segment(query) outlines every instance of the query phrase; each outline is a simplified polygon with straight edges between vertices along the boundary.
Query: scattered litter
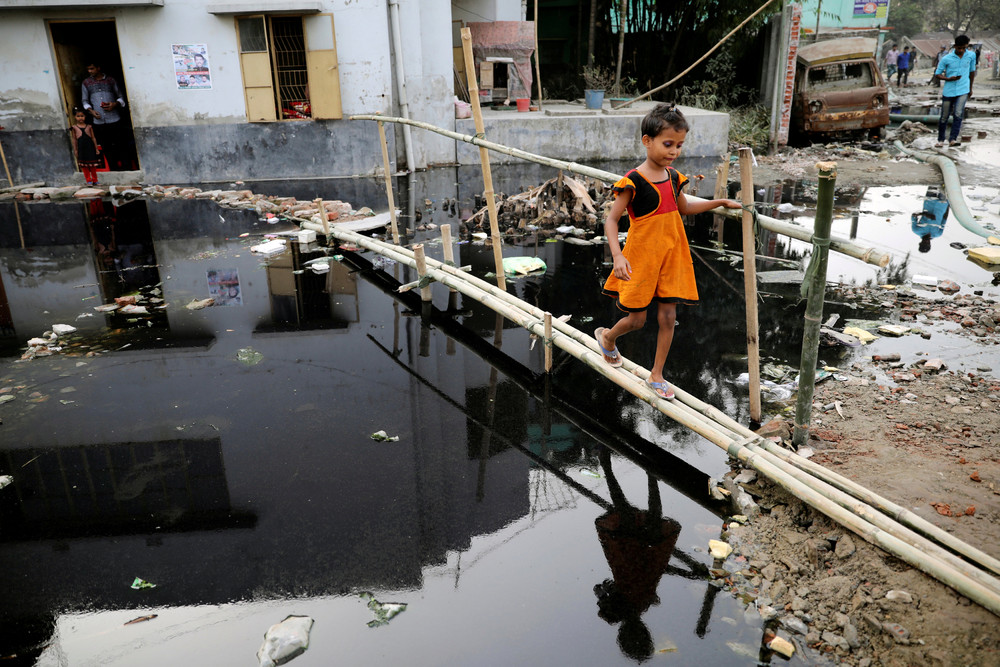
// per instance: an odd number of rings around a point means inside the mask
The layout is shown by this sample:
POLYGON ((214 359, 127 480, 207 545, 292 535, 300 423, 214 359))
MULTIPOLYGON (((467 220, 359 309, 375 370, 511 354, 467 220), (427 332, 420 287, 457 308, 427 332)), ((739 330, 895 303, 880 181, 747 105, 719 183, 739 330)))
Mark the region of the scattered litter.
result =
POLYGON ((937 286, 938 280, 936 277, 916 274, 912 277, 911 282, 914 284, 929 286, 937 286))
POLYGON ((285 251, 285 241, 282 239, 275 239, 270 241, 250 247, 250 251, 257 254, 268 255, 276 254, 285 251))
POLYGON ((55 334, 59 335, 63 335, 71 333, 77 331, 75 327, 65 324, 52 324, 52 330, 55 334))
POLYGON ((156 584, 151 583, 140 578, 136 577, 132 583, 130 588, 137 590, 144 589, 148 589, 155 588, 156 584))
POLYGON ((889 324, 885 325, 880 325, 877 329, 879 333, 895 337, 900 337, 910 331, 911 328, 900 325, 894 325, 889 324))
POLYGON ((136 624, 154 619, 159 616, 156 614, 149 614, 151 615, 142 616, 128 621, 123 624, 125 625, 136 624))
POLYGON ((209 298, 201 299, 200 300, 194 299, 185 306, 188 310, 199 310, 214 304, 214 298, 210 297, 209 298))
POLYGON ((399 436, 388 436, 385 430, 380 430, 371 434, 370 438, 376 441, 383 442, 394 442, 399 441, 399 436))
POLYGON ((371 593, 367 592, 360 593, 360 598, 367 601, 367 607, 373 612, 375 616, 374 620, 368 622, 367 626, 371 628, 387 625, 392 618, 404 611, 407 607, 407 603, 382 603, 376 600, 371 593))
POLYGON ((248 366, 253 366, 259 363, 263 360, 263 354, 249 347, 246 348, 241 348, 237 353, 237 360, 248 366))
POLYGON ((733 550, 729 544, 725 542, 717 540, 709 540, 709 550, 714 559, 724 560, 731 554, 733 550))
POLYGON ((544 272, 547 268, 545 262, 538 257, 521 256, 517 257, 506 257, 502 260, 505 273, 513 275, 527 275, 533 272, 544 272))
POLYGON ((0 478, 0 489, 1 489, 9 485, 13 482, 13 477, 9 475, 2 475, 0 478))
POLYGON ((99 312, 113 312, 119 308, 118 304, 102 304, 104 305, 95 306, 93 309, 99 312))
POLYGON ((1000 248, 993 246, 989 247, 973 248, 968 250, 968 257, 988 264, 1000 264, 1000 248))
POLYGON ((771 650, 789 659, 795 652, 795 646, 789 641, 779 636, 775 636, 768 644, 767 647, 771 650))
POLYGON ((843 333, 854 337, 860 340, 864 345, 878 339, 879 337, 866 330, 858 327, 849 326, 844 328, 843 333))
POLYGON ((601 477, 600 473, 590 469, 581 469, 580 474, 586 476, 595 478, 599 478, 601 477))
POLYGON ((785 202, 787 203, 782 203, 777 206, 777 211, 784 213, 791 212, 794 208, 792 204, 785 202))
POLYGON ((259 667, 275 667, 286 663, 305 652, 309 644, 309 634, 314 623, 313 619, 308 616, 289 615, 282 622, 272 625, 265 634, 263 642, 256 655, 259 662, 259 667))
POLYGON ((130 315, 140 315, 149 314, 149 312, 145 306, 133 304, 128 304, 121 307, 119 311, 120 313, 130 315))

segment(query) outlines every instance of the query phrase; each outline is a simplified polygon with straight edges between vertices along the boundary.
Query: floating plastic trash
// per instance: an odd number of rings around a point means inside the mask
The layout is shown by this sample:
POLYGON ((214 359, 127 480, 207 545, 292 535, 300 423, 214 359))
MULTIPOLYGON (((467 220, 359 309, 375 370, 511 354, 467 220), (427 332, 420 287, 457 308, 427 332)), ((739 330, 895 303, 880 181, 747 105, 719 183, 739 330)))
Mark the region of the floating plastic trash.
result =
POLYGON ((70 325, 64 324, 52 324, 52 331, 58 335, 63 335, 77 331, 76 327, 70 325))
POLYGON ((194 299, 185 306, 188 310, 198 310, 210 306, 214 304, 214 298, 211 297, 200 300, 194 299))
POLYGON ((279 253, 285 251, 285 241, 282 239, 275 239, 270 241, 250 247, 250 251, 254 253, 267 255, 279 253))
POLYGON ((284 664, 305 652, 309 644, 309 634, 314 623, 313 619, 307 616, 289 615, 281 622, 271 626, 264 635, 264 640, 257 654, 260 667, 273 667, 284 664))
POLYGON ((9 475, 2 475, 0 478, 0 489, 1 489, 9 485, 13 482, 13 477, 9 475))
POLYGON ((709 540, 709 549, 712 556, 717 559, 726 559, 732 552, 732 547, 727 543, 717 540, 709 540))
POLYGON ((388 436, 384 430, 380 430, 369 435, 371 439, 382 442, 395 442, 399 440, 399 436, 388 436))
POLYGON ((260 363, 263 359, 263 355, 259 352, 249 347, 238 350, 237 355, 237 360, 248 366, 252 366, 260 363))
POLYGON ((879 337, 866 330, 856 327, 844 327, 843 333, 854 337, 858 339, 863 343, 866 344, 878 339, 879 337))
POLYGON ((990 264, 1000 264, 1000 248, 996 247, 983 247, 979 248, 973 248, 968 250, 968 257, 990 264))
POLYGON ((407 603, 382 603, 375 599, 371 593, 365 592, 360 594, 361 599, 367 600, 367 607, 374 613, 375 618, 367 623, 368 627, 373 628, 388 624, 390 620, 407 608, 407 603))
POLYGON ((506 257, 502 260, 505 273, 515 275, 527 275, 530 273, 538 271, 545 271, 547 267, 544 261, 537 257, 519 256, 521 257, 506 257))
POLYGON ((148 589, 155 588, 156 584, 146 581, 138 577, 136 577, 132 583, 130 588, 137 590, 144 589, 148 589))

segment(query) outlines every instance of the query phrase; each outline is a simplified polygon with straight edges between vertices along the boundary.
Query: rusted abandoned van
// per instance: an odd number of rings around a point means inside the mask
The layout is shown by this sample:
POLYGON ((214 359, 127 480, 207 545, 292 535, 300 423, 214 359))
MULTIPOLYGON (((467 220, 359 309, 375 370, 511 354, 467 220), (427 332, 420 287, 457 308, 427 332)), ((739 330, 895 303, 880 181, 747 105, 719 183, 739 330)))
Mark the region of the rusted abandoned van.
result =
POLYGON ((883 137, 889 121, 888 89, 874 58, 876 38, 849 37, 818 42, 798 48, 797 63, 791 121, 793 140, 820 140, 827 136, 844 135, 883 137))

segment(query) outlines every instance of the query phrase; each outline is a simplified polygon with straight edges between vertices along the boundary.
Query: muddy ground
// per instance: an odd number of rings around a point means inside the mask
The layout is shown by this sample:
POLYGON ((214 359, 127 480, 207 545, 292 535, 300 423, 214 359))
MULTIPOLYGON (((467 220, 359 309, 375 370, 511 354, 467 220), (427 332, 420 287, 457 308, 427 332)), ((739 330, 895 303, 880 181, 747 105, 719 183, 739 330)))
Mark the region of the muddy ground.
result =
MULTIPOLYGON (((880 665, 1000 665, 1000 617, 831 521, 771 483, 759 479, 742 484, 762 510, 745 526, 731 525, 727 538, 750 569, 719 581, 775 623, 777 634, 796 645, 795 659, 811 664, 880 665)), ((927 341, 926 354, 890 363, 872 360, 870 355, 841 373, 848 377, 817 384, 809 445, 812 460, 852 479, 994 557, 1000 557, 1000 371, 982 366, 972 373, 923 366, 934 352, 933 339, 927 341)), ((832 159, 838 163, 838 186, 938 184, 938 168, 856 145, 830 143, 758 158, 755 185, 816 176, 815 162, 832 159)), ((872 297, 885 301, 888 293, 892 308, 928 333, 949 326, 985 346, 1000 344, 1000 301, 963 290, 943 305, 931 300, 940 294, 886 291, 872 297)), ((944 149, 958 164, 964 184, 996 184, 1000 154, 1000 117, 969 118, 963 132, 974 139, 959 149, 944 149)), ((982 71, 973 92, 980 108, 1000 108, 1000 83, 982 71)), ((939 89, 920 84, 894 93, 916 104, 936 98, 939 89)), ((765 427, 790 448, 790 417, 765 427)), ((918 129, 890 132, 907 143, 923 133, 918 129)))

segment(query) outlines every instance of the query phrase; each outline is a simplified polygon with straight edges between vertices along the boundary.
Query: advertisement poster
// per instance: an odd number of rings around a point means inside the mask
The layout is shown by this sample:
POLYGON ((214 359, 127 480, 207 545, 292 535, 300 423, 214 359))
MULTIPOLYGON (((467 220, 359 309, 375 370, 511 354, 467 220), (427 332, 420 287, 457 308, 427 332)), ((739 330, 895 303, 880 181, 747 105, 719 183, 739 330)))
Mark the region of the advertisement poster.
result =
POLYGON ((226 269, 211 269, 207 271, 208 289, 209 294, 214 300, 214 306, 226 306, 243 305, 238 271, 235 267, 226 269))
POLYGON ((206 44, 172 44, 172 50, 173 66, 178 89, 199 90, 212 90, 211 76, 206 44))
POLYGON ((885 18, 887 15, 889 0, 854 0, 854 8, 853 15, 857 17, 866 17, 885 18))

